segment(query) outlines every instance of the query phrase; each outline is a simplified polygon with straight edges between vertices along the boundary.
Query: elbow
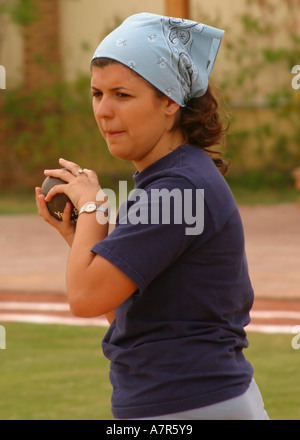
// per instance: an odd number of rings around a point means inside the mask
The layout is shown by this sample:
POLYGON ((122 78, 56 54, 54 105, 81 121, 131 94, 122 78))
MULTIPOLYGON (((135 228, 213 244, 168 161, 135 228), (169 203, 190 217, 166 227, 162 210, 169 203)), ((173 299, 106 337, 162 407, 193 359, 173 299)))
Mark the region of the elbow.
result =
POLYGON ((72 314, 76 317, 85 318, 92 318, 97 317, 103 314, 101 310, 93 304, 88 301, 88 297, 84 291, 79 291, 78 289, 74 290, 68 289, 68 294, 70 310, 72 314))
POLYGON ((95 311, 96 310, 90 309, 84 305, 72 302, 70 302, 70 310, 73 316, 81 318, 93 318, 98 317, 103 315, 103 313, 95 311))
POLYGON ((71 302, 70 303, 70 310, 73 316, 80 318, 89 318, 94 317, 89 314, 88 314, 86 310, 85 310, 79 305, 75 303, 71 302))
POLYGON ((74 301, 70 302, 69 301, 70 306, 70 310, 73 316, 81 318, 89 318, 96 317, 92 314, 81 305, 76 302, 72 302, 74 301))

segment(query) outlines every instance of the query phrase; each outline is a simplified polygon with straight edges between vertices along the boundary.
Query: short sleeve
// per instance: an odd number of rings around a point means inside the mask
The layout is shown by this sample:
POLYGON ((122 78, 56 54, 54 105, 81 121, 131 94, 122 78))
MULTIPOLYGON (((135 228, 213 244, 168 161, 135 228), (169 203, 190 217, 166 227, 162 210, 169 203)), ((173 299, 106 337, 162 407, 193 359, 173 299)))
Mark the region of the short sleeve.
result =
POLYGON ((127 201, 120 208, 115 229, 109 236, 93 247, 92 252, 96 253, 109 261, 121 270, 137 285, 139 290, 143 291, 149 284, 154 279, 171 265, 196 241, 206 240, 212 228, 204 228, 205 215, 208 215, 205 207, 203 190, 195 189, 185 178, 161 178, 159 184, 151 185, 144 189, 137 189, 132 192, 127 201))

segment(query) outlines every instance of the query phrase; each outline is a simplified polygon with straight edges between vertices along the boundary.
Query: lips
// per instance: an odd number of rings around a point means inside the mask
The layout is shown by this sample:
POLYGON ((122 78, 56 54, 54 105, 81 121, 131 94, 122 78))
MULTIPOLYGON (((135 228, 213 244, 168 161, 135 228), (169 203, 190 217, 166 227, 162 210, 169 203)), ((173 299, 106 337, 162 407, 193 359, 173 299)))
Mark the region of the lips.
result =
POLYGON ((103 128, 104 136, 107 138, 112 138, 117 137, 123 134, 124 132, 124 130, 119 129, 109 128, 104 126, 103 128))
POLYGON ((109 137, 114 137, 120 135, 124 133, 124 131, 106 131, 106 135, 109 137))

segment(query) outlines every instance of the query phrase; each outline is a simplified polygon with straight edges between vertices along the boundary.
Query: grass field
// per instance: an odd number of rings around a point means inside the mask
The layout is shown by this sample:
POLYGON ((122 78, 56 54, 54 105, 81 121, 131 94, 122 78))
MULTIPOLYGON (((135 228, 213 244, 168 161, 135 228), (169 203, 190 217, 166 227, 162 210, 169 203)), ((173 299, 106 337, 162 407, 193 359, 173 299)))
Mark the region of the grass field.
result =
MULTIPOLYGON (((108 377, 109 365, 101 350, 101 342, 106 329, 95 327, 79 327, 51 325, 5 324, 7 350, 0 350, 0 420, 112 420, 110 409, 111 388, 108 377)), ((299 380, 300 350, 293 350, 291 344, 292 335, 266 335, 249 333, 250 346, 246 353, 255 370, 255 378, 261 390, 270 419, 287 420, 300 420, 300 385, 299 380)), ((296 190, 290 189, 279 192, 267 190, 252 191, 239 187, 232 189, 238 203, 251 205, 261 203, 295 202, 297 198, 296 190)), ((30 193, 22 193, 8 192, 0 194, 0 214, 27 214, 36 213, 34 198, 34 191, 30 193)))
MULTIPOLYGON (((6 331, 6 350, 0 350, 0 420, 7 420, 111 420, 110 403, 111 388, 108 377, 109 366, 101 351, 101 341, 106 329, 97 327, 82 327, 9 323, 5 325, 6 331)), ((291 344, 291 335, 264 335, 249 333, 250 347, 247 351, 247 356, 254 366, 256 380, 262 392, 267 410, 271 419, 288 420, 300 420, 300 407, 299 402, 300 388, 299 377, 300 351, 293 350, 291 344)))
MULTIPOLYGON (((268 187, 256 189, 250 189, 241 185, 233 184, 232 183, 231 188, 238 204, 248 205, 263 204, 292 203, 297 203, 298 193, 293 187, 283 187, 281 190, 268 187)), ((34 187, 32 192, 26 191, 22 192, 12 191, 14 190, 0 192, 0 215, 7 214, 33 214, 37 213, 35 202, 34 187)))

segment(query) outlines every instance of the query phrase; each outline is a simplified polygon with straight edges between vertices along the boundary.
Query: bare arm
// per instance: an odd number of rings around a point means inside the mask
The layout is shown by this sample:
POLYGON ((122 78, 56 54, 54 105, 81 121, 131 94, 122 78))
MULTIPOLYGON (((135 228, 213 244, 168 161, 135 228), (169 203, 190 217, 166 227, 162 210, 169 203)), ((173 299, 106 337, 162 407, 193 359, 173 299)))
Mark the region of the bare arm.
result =
POLYGON ((91 252, 93 245, 103 239, 106 235, 107 230, 106 226, 98 224, 95 213, 89 214, 82 214, 77 222, 75 238, 70 253, 67 268, 67 288, 71 309, 75 315, 88 317, 97 316, 103 314, 108 314, 126 300, 136 289, 135 285, 125 274, 104 258, 91 252))
MULTIPOLYGON (((45 174, 71 180, 68 185, 56 186, 46 198, 40 194, 40 188, 36 188, 36 201, 39 213, 46 221, 58 230, 70 246, 70 253, 67 268, 67 292, 71 310, 76 316, 91 317, 105 314, 110 323, 115 319, 113 310, 129 297, 136 289, 135 285, 126 275, 105 259, 91 252, 91 248, 98 242, 103 240, 108 235, 108 222, 97 222, 96 213, 83 213, 78 219, 76 227, 70 222, 71 206, 66 206, 62 221, 55 220, 48 212, 46 201, 51 199, 55 193, 64 192, 69 196, 75 206, 79 209, 88 201, 96 201, 96 195, 100 188, 94 172, 88 172, 86 177, 74 178, 76 164, 61 160, 62 165, 73 169, 73 175, 67 175, 61 170, 53 170, 45 174)), ((105 215, 103 212, 97 215, 105 215)))

